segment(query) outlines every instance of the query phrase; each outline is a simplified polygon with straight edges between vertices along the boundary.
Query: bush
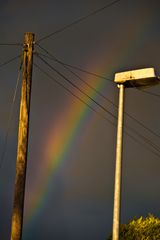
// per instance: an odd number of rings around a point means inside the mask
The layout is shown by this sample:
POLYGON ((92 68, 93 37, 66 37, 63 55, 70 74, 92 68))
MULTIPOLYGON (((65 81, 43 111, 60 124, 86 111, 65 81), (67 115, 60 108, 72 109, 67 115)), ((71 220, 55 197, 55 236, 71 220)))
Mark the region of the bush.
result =
MULTIPOLYGON (((137 219, 136 218, 128 222, 130 223, 127 224, 122 224, 120 227, 120 240, 160 240, 160 219, 157 218, 152 215, 150 215, 146 217, 147 218, 141 217, 137 219)), ((112 240, 112 236, 111 235, 108 239, 108 240, 112 240)))

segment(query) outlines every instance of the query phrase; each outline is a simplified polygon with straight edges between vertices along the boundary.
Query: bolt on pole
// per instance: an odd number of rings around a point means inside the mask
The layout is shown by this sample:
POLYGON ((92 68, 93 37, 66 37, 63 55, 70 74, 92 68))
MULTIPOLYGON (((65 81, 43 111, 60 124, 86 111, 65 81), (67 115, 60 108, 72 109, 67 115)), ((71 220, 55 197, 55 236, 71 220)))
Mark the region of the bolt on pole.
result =
POLYGON ((122 162, 122 158, 123 140, 123 124, 124 106, 124 90, 125 88, 123 84, 120 84, 118 85, 119 89, 119 98, 118 117, 117 136, 116 156, 115 177, 114 198, 113 220, 113 225, 112 240, 119 240, 119 235, 120 217, 121 198, 121 180, 122 162))
POLYGON ((29 120, 30 105, 31 91, 32 76, 33 54, 33 49, 34 33, 25 33, 24 38, 23 61, 23 74, 22 83, 21 96, 20 109, 19 122, 18 141, 17 152, 16 171, 15 184, 14 199, 12 216, 11 231, 11 240, 21 240, 22 236, 23 218, 24 201, 25 187, 26 172, 27 164, 27 154, 28 142, 29 120))

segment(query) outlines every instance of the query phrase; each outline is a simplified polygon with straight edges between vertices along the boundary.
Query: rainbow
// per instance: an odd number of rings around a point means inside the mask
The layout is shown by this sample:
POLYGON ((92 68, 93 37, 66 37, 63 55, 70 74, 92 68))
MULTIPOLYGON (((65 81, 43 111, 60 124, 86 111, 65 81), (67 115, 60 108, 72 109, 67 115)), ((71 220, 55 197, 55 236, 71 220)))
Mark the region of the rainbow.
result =
MULTIPOLYGON (((76 99, 72 99, 67 105, 61 116, 57 120, 57 122, 52 129, 50 129, 46 140, 44 149, 45 153, 44 154, 45 168, 45 172, 40 184, 41 186, 35 194, 28 200, 28 204, 27 208, 29 208, 27 212, 28 212, 26 217, 28 220, 31 219, 33 220, 41 209, 42 210, 45 203, 49 197, 50 188, 53 183, 53 177, 59 167, 60 167, 76 144, 76 138, 80 135, 76 134, 81 131, 82 127, 91 121, 91 117, 93 116, 92 110, 88 111, 88 106, 76 99)), ((109 84, 107 80, 97 79, 92 85, 96 90, 100 91, 109 84)), ((80 98, 87 102, 88 105, 92 105, 91 99, 87 100, 82 95, 80 98)), ((89 95, 95 99, 96 95, 95 91, 90 90, 89 95)), ((80 87, 83 90, 83 83, 80 87)), ((94 121, 97 118, 93 118, 94 121)), ((77 93, 74 94, 78 95, 77 93)))
MULTIPOLYGON (((37 217, 40 212, 43 211, 45 205, 50 194, 50 190, 53 184, 53 178, 56 173, 65 160, 66 160, 71 153, 73 148, 76 143, 77 138, 82 134, 82 128, 89 125, 91 129, 97 120, 97 116, 94 112, 90 111, 88 107, 78 100, 73 101, 73 98, 68 102, 63 113, 59 117, 54 125, 48 132, 47 137, 44 148, 44 156, 42 160, 43 164, 43 175, 39 186, 35 186, 28 198, 26 198, 26 208, 25 225, 27 226, 33 224, 37 217), (63 120, 63 119, 65 119, 65 124, 63 120)), ((115 50, 112 55, 107 56, 103 54, 103 49, 99 49, 99 53, 93 59, 99 59, 85 68, 91 69, 91 71, 104 74, 108 72, 112 74, 125 62, 141 39, 146 32, 149 23, 152 16, 151 17, 149 12, 145 12, 135 19, 135 16, 133 16, 133 23, 139 27, 131 29, 128 33, 128 38, 122 43, 120 48, 115 46, 115 50), (103 62, 103 66, 99 67, 99 62, 103 62)), ((99 91, 105 90, 106 94, 109 85, 109 83, 103 79, 92 79, 90 78, 86 79, 93 87, 99 91)), ((92 98, 96 99, 97 95, 92 89, 88 89, 88 93, 92 98)), ((87 104, 91 104, 91 100, 86 98, 85 100, 87 104)), ((116 35, 121 34, 121 29, 124 27, 120 25, 118 34, 116 35)), ((84 85, 82 84, 78 87, 84 89, 84 85)), ((105 46, 106 42, 102 45, 105 46)), ((91 55, 91 60, 93 57, 91 55)), ((114 41, 112 44, 114 45, 114 41)))

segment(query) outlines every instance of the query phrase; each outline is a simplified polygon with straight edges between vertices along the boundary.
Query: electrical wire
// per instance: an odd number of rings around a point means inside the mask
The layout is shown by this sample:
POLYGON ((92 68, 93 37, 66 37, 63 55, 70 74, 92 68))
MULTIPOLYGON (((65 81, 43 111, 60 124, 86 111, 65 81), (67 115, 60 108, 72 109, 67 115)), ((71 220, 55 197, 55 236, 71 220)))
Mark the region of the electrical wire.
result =
MULTIPOLYGON (((37 57, 41 59, 44 63, 54 71, 65 80, 68 82, 77 89, 83 94, 86 96, 92 101, 99 107, 115 119, 117 120, 117 117, 106 109, 106 108, 96 101, 91 97, 83 91, 83 90, 76 86, 76 84, 75 84, 67 78, 61 73, 57 70, 51 65, 47 62, 41 57, 36 54, 37 57)), ((147 144, 152 146, 156 151, 160 152, 160 150, 158 146, 148 139, 132 128, 126 125, 125 124, 125 128, 126 128, 133 132, 145 141, 147 144)))
POLYGON ((137 119, 128 113, 129 112, 124 111, 124 112, 126 115, 127 116, 136 122, 145 129, 149 132, 153 134, 155 136, 159 138, 160 138, 160 134, 157 133, 148 127, 137 119))
POLYGON ((122 0, 114 0, 116 1, 111 1, 113 2, 109 3, 102 7, 92 12, 87 15, 80 18, 79 18, 71 23, 53 32, 52 32, 49 34, 43 37, 36 41, 36 43, 38 43, 45 40, 46 39, 51 37, 56 34, 60 33, 81 22, 96 14, 97 14, 106 9, 121 1, 122 0))
MULTIPOLYGON (((109 81, 113 83, 113 80, 109 78, 107 78, 96 73, 90 72, 87 70, 85 70, 79 67, 75 66, 65 63, 62 61, 58 59, 54 56, 46 49, 39 44, 35 44, 50 56, 43 55, 45 54, 39 53, 39 54, 50 59, 51 60, 53 60, 63 65, 63 66, 70 67, 77 70, 82 72, 93 76, 99 78, 109 81)), ((69 69, 68 67, 67 69, 69 69)))
POLYGON ((0 68, 10 63, 19 58, 20 58, 21 55, 19 55, 6 61, 0 64, 0 68))
POLYGON ((102 114, 94 109, 92 106, 85 102, 85 101, 75 94, 68 88, 60 82, 58 81, 45 71, 35 63, 34 64, 35 68, 36 67, 42 72, 50 79, 55 82, 67 91, 73 96, 83 103, 84 104, 89 107, 89 108, 100 116, 102 117, 111 124, 115 126, 116 126, 116 123, 114 123, 108 119, 102 114))
MULTIPOLYGON (((96 110, 90 105, 87 103, 82 99, 75 94, 68 88, 58 81, 36 64, 34 63, 35 66, 44 74, 51 80, 55 82, 67 91, 73 96, 76 98, 91 109, 93 111, 108 122, 115 127, 116 127, 116 124, 112 122, 112 121, 107 118, 102 114, 96 110)), ((146 140, 144 136, 142 139, 145 143, 149 144, 149 148, 147 144, 147 146, 142 142, 134 136, 132 135, 125 129, 124 131, 127 136, 128 136, 137 143, 140 143, 142 145, 155 155, 159 157, 160 157, 160 156, 157 152, 150 148, 150 141, 149 143, 144 140, 146 140)), ((139 136, 140 138, 140 133, 139 136)), ((156 150, 158 151, 157 148, 156 150)), ((131 131, 131 128, 130 129, 131 131)))
POLYGON ((20 43, 0 43, 0 46, 22 46, 22 44, 20 43))
MULTIPOLYGON (((96 92, 96 93, 111 104, 117 109, 119 107, 115 104, 109 99, 96 89, 92 86, 89 84, 78 75, 69 68, 60 60, 58 59, 54 56, 47 50, 38 44, 39 47, 49 55, 49 57, 48 58, 57 62, 61 64, 61 65, 75 76, 86 85, 96 92)), ((146 126, 141 122, 135 118, 130 114, 125 111, 124 112, 126 115, 127 116, 133 120, 145 129, 151 133, 155 136, 159 138, 160 138, 160 135, 152 130, 146 126)), ((39 54, 42 55, 44 54, 39 54)), ((46 55, 45 57, 47 57, 46 55)))
POLYGON ((40 56, 38 55, 40 54, 36 53, 36 56, 42 60, 40 61, 42 61, 49 67, 54 71, 66 81, 72 85, 72 86, 78 90, 83 94, 85 95, 93 102, 99 107, 103 110, 105 111, 114 118, 116 119, 116 117, 103 106, 96 101, 93 99, 95 98, 93 98, 86 93, 74 83, 66 77, 51 65, 45 60, 40 56))
POLYGON ((83 69, 80 67, 74 66, 70 64, 65 63, 60 61, 56 61, 64 65, 65 66, 72 68, 79 71, 93 76, 99 78, 109 81, 113 83, 113 80, 105 77, 101 75, 91 72, 87 71, 89 70, 83 69))
POLYGON ((8 139, 10 128, 10 126, 13 115, 14 106, 17 94, 17 91, 20 79, 21 72, 23 61, 21 58, 20 66, 18 72, 18 74, 15 87, 14 91, 11 105, 9 113, 9 115, 7 123, 7 127, 4 143, 3 150, 1 154, 0 163, 0 168, 1 170, 4 162, 4 160, 5 156, 7 147, 8 139))
POLYGON ((138 89, 140 91, 149 95, 154 96, 160 98, 160 95, 149 91, 138 89))

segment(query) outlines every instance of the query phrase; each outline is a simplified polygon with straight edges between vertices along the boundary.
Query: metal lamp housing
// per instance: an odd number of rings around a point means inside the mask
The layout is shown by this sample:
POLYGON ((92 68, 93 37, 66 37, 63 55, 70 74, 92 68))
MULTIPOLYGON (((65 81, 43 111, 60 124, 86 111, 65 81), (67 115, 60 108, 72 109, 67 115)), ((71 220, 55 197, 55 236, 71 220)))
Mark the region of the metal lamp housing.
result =
POLYGON ((128 88, 132 87, 141 88, 150 87, 148 86, 159 84, 160 82, 159 78, 156 76, 154 68, 143 68, 145 69, 141 69, 128 71, 117 73, 116 72, 114 82, 118 84, 124 84, 124 86, 128 88))

